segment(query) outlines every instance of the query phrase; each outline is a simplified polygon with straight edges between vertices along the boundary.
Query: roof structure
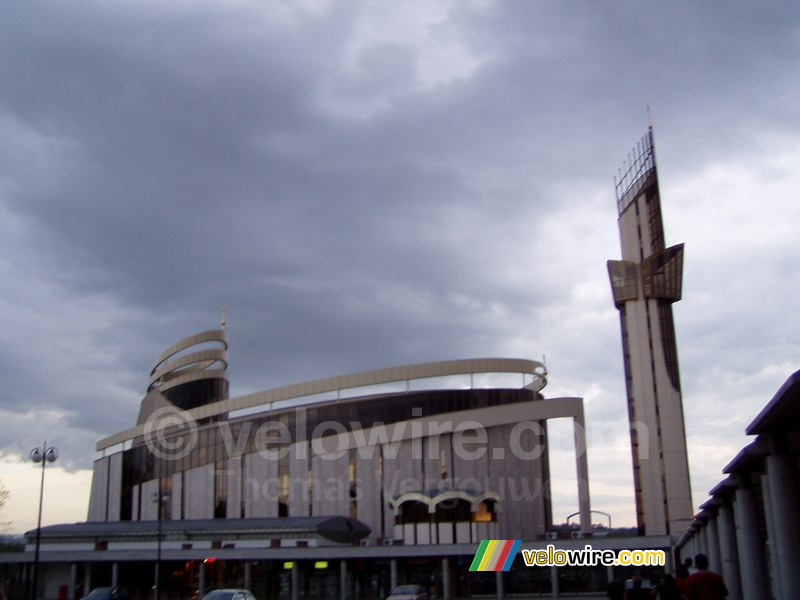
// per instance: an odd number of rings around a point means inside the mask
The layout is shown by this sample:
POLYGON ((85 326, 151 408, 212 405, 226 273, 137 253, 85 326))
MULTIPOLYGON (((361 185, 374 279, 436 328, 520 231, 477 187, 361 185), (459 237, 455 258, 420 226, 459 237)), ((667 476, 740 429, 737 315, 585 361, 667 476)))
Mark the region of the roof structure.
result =
MULTIPOLYGON (((233 519, 162 520, 160 526, 164 539, 179 539, 192 540, 217 538, 234 539, 260 539, 278 537, 282 538, 320 536, 337 543, 351 543, 366 537, 372 530, 361 521, 343 516, 314 516, 310 517, 288 517, 233 519)), ((159 530, 159 521, 145 521, 91 522, 45 526, 41 530, 42 541, 81 541, 103 539, 133 539, 144 540, 157 538, 159 530)), ((24 534, 29 541, 36 537, 35 529, 24 534)))

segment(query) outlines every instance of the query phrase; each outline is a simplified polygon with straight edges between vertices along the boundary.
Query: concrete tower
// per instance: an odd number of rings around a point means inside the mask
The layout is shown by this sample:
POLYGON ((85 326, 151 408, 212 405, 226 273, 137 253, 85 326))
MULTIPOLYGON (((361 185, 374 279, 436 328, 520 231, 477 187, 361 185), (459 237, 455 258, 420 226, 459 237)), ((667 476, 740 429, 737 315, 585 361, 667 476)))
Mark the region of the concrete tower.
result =
POLYGON ((629 156, 624 170, 615 181, 622 260, 607 261, 615 305, 620 314, 633 459, 637 517, 640 535, 681 534, 689 525, 693 516, 677 353, 671 303, 681 299, 683 244, 665 247, 652 131, 651 127, 629 156))

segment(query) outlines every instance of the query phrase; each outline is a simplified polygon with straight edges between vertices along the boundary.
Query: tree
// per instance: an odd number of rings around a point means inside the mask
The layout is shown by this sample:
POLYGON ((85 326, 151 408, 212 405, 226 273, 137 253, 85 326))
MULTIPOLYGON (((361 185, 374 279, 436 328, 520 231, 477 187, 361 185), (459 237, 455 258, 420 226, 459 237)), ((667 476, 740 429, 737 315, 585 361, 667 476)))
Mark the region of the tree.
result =
MULTIPOLYGON (((0 479, 0 510, 1 512, 7 500, 10 495, 10 491, 6 487, 4 483, 0 479)), ((0 541, 2 540, 10 523, 0 520, 0 541)))
MULTIPOLYGON (((0 520, 0 553, 13 552, 20 552, 24 550, 24 540, 19 536, 14 536, 8 533, 11 522, 0 520)), ((11 493, 0 479, 0 510, 1 512, 11 493)), ((0 579, 0 584, 3 582, 0 579)))

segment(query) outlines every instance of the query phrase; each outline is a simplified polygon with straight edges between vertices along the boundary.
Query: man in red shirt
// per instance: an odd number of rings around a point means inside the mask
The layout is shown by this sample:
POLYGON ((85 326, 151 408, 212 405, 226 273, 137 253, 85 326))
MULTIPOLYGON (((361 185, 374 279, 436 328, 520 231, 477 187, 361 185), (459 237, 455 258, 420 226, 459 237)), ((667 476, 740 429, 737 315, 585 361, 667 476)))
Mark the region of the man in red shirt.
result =
POLYGON ((695 566, 699 569, 688 577, 688 600, 723 600, 728 596, 728 592, 720 575, 708 570, 708 558, 703 554, 698 554, 695 558, 695 566))

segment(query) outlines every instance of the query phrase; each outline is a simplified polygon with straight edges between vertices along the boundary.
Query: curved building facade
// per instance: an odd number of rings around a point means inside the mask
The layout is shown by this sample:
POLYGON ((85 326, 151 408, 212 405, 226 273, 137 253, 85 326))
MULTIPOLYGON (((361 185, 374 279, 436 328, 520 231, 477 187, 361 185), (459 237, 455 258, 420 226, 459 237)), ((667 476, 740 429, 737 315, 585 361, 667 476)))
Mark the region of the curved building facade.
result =
POLYGON ((153 597, 152 574, 156 555, 156 582, 169 598, 221 587, 250 587, 259 598, 383 598, 399 583, 423 583, 431 593, 444 598, 516 592, 543 590, 542 572, 520 568, 512 574, 470 572, 471 561, 482 540, 517 539, 536 545, 546 544, 552 529, 547 420, 570 417, 575 424, 581 535, 591 535, 583 405, 581 398, 545 398, 546 368, 534 360, 490 358, 444 361, 389 368, 313 380, 232 398, 228 397, 227 339, 223 329, 192 335, 167 349, 155 360, 135 426, 98 441, 87 523, 43 527, 40 536, 49 579, 43 595, 51 594, 59 578, 69 586, 71 599, 98 585, 123 585, 137 598, 153 597))
POLYGON ((363 544, 419 544, 474 543, 487 539, 542 536, 551 524, 546 420, 555 408, 569 409, 574 400, 546 401, 541 392, 547 381, 543 363, 517 359, 473 359, 420 364, 317 380, 231 399, 227 398, 225 330, 200 333, 175 344, 159 356, 153 368, 136 427, 99 441, 89 513, 89 521, 139 521, 157 519, 157 505, 149 499, 159 493, 169 496, 161 517, 168 520, 269 518, 341 515, 361 521, 371 529, 363 544))

